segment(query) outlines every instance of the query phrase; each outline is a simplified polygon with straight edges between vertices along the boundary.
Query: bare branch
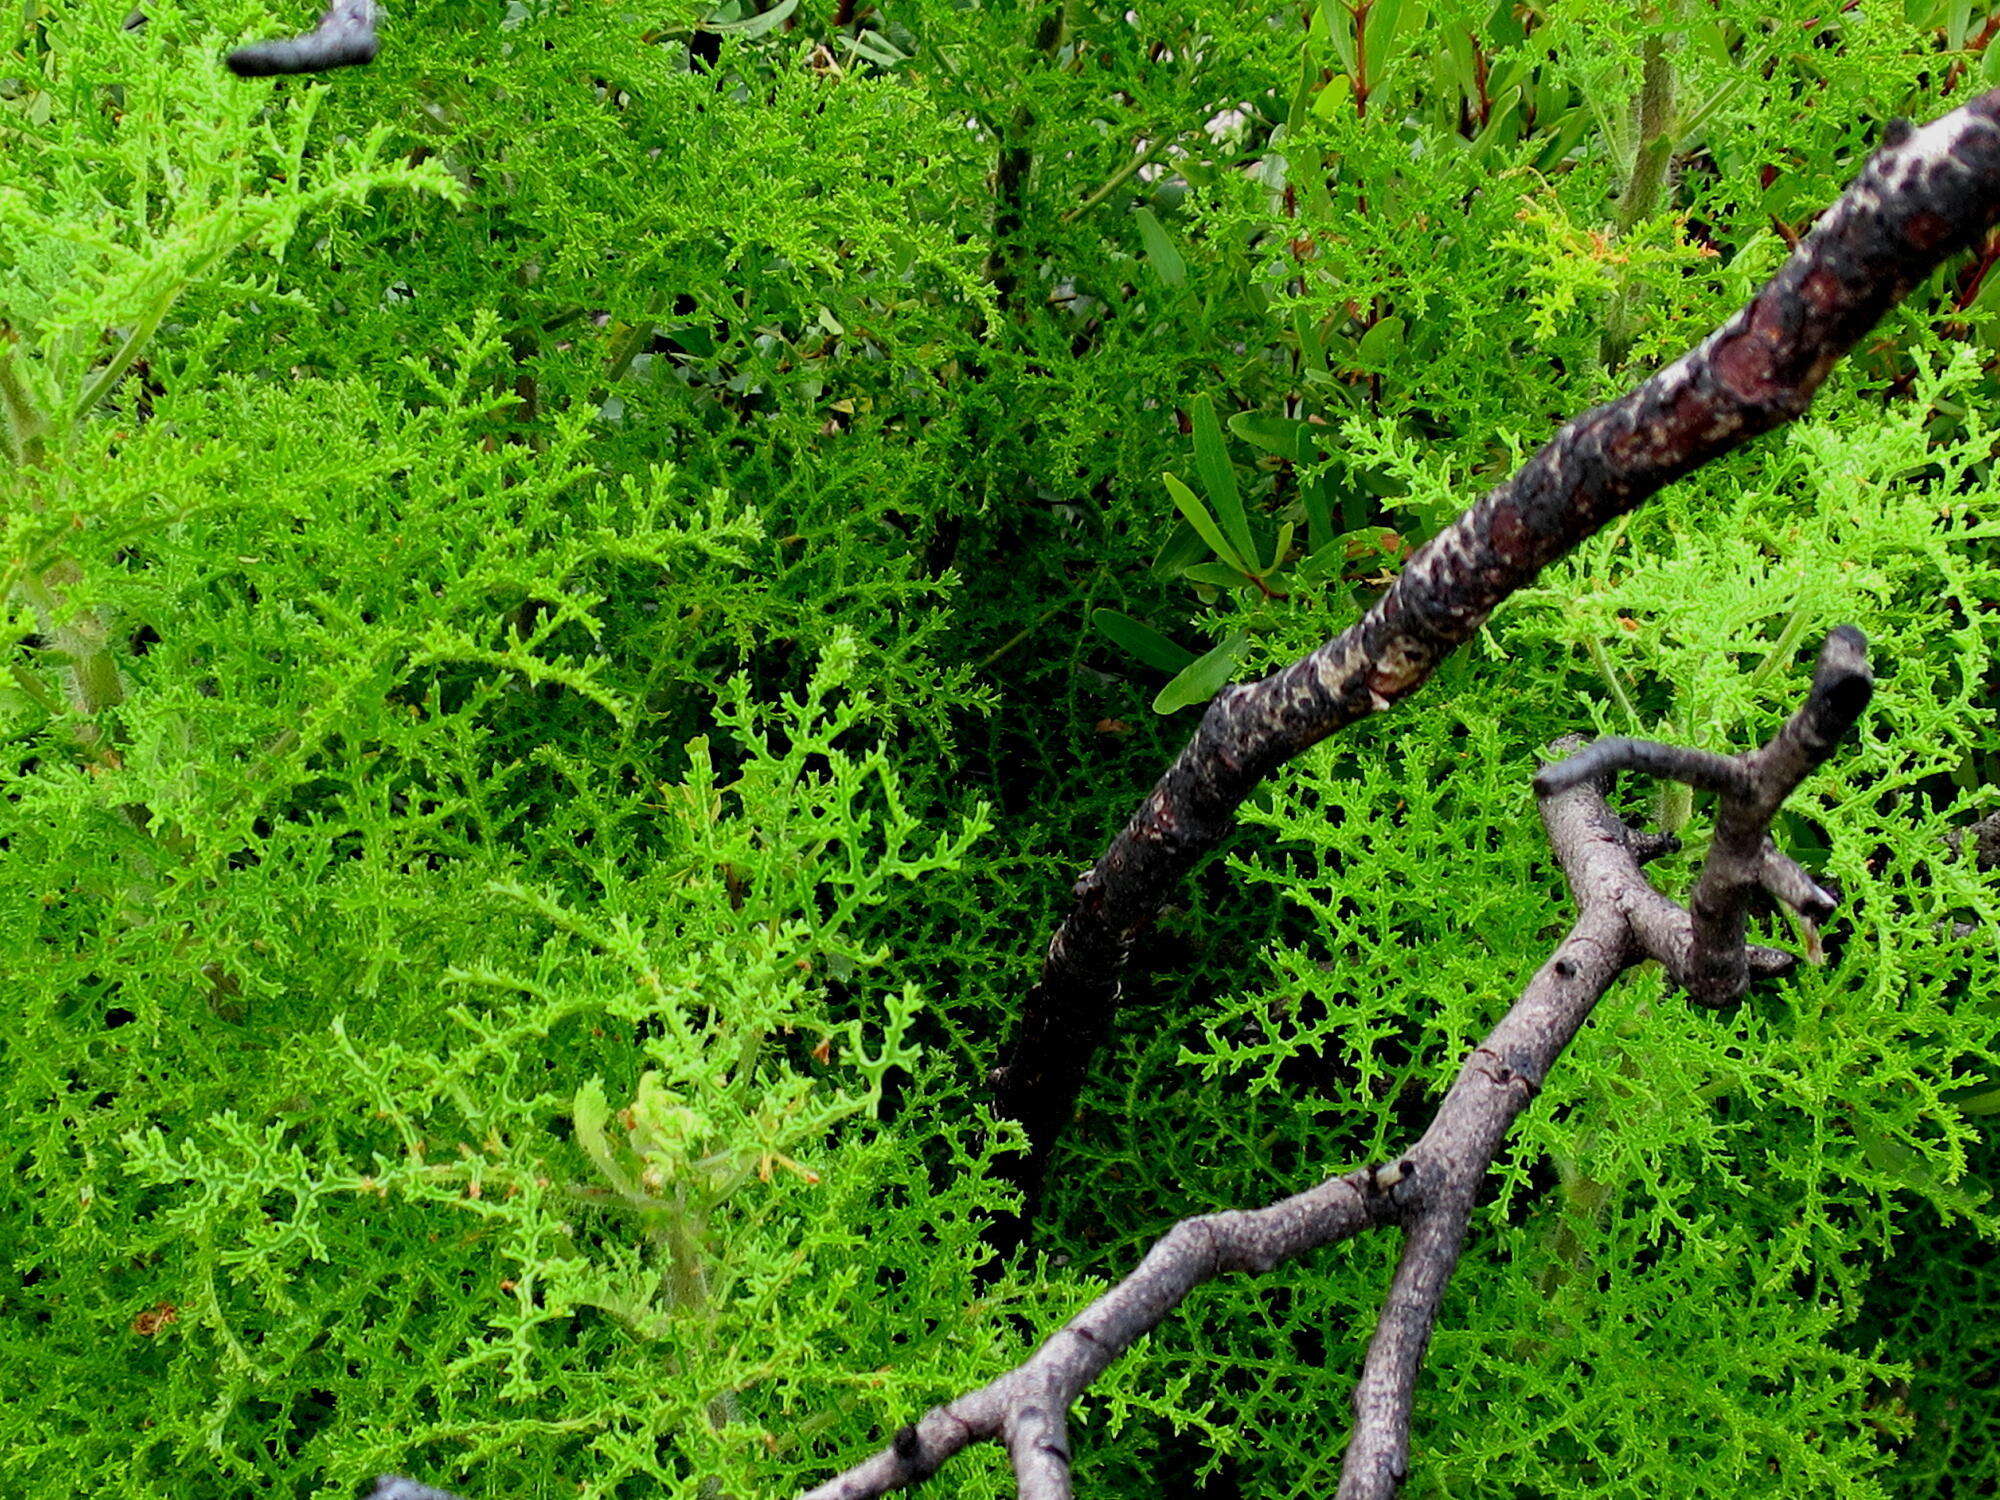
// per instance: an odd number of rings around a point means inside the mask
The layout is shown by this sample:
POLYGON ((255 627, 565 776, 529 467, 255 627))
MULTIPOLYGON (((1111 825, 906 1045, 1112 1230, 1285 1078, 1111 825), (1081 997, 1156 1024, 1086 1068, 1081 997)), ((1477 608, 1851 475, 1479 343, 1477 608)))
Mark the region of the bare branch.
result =
POLYGON ((1789 856, 1784 855, 1768 837, 1765 841, 1758 877, 1759 884, 1775 899, 1795 911, 1804 920, 1814 923, 1822 921, 1831 914, 1837 904, 1835 898, 1815 882, 1789 856))
MULTIPOLYGON (((1195 1286, 1229 1271, 1264 1272, 1309 1250, 1395 1217, 1394 1173, 1364 1168, 1258 1210, 1230 1212, 1183 1221, 1163 1236, 1128 1277, 1047 1340, 1027 1362, 982 1388, 932 1411, 896 1434, 889 1447, 803 1496, 803 1500, 868 1500, 929 1477, 949 1458, 972 1444, 1036 1422, 1046 1431, 1105 1368, 1143 1335, 1155 1329, 1195 1286), (1014 1416, 1017 1408, 1035 1410, 1034 1419, 1014 1416)), ((1020 1449, 1009 1441, 1023 1500, 1046 1500, 1069 1495, 1066 1454, 1060 1477, 1023 1464, 1020 1449)))
POLYGON ((380 1477, 366 1495, 365 1500, 461 1500, 449 1492, 420 1484, 410 1479, 394 1476, 380 1477))
POLYGON ((1626 844, 1636 863, 1643 865, 1670 854, 1678 852, 1682 846, 1680 840, 1672 834, 1626 828, 1626 844))
MULTIPOLYGON (((1975 866, 1982 871, 2000 869, 2000 811, 1988 815, 1974 823, 1969 830, 1973 839, 1975 866)), ((1967 834, 1968 829, 1954 829, 1946 834, 1946 842, 1954 853, 1958 852, 1967 834)))
POLYGON ((997 1110, 1026 1125, 1032 1149, 1017 1171, 1032 1216, 1049 1152, 1069 1116, 1095 1048, 1112 1026, 1129 948, 1196 860, 1223 840, 1238 805, 1266 775, 1308 746, 1416 691, 1445 656, 1472 636, 1496 605, 1597 529, 1698 467, 1803 412, 1835 363, 1909 290, 2000 218, 2000 92, 1994 90, 1918 131, 1893 121, 1881 148, 1751 302, 1693 350, 1620 399, 1573 419, 1518 472, 1413 555, 1400 577, 1360 622, 1306 657, 1261 682, 1227 688, 1212 701, 1193 738, 1075 891, 1076 903, 1055 934, 995 1082, 997 1110))
MULTIPOLYGON (((1161 1325, 1195 1286, 1233 1272, 1260 1273, 1372 1228, 1399 1224, 1407 1236, 1354 1396, 1355 1421, 1336 1500, 1392 1500, 1408 1471, 1411 1416, 1422 1361, 1480 1189, 1516 1117, 1534 1100, 1553 1066, 1620 974, 1650 956, 1684 966, 1695 947, 1692 917, 1651 887, 1640 866, 1672 842, 1628 828, 1603 800, 1611 769, 1625 753, 1582 750, 1535 778, 1541 818, 1578 908, 1576 923, 1486 1039, 1467 1057, 1421 1140, 1392 1162, 1357 1169, 1260 1209, 1230 1211, 1184 1220, 1165 1233, 1129 1275, 1043 1343, 1024 1363, 897 1431, 884 1449, 806 1493, 801 1500, 869 1500, 928 1480, 952 1457, 975 1443, 998 1440, 1009 1453, 1021 1500, 1068 1500, 1072 1496, 1066 1414, 1091 1383, 1138 1339, 1161 1325)), ((1786 796, 1852 725, 1868 698, 1869 675, 1859 632, 1843 626, 1830 637, 1805 704, 1764 748, 1736 759, 1749 786, 1724 801, 1763 868, 1771 818, 1786 796)), ((369 1500, 457 1500, 408 1480, 384 1478, 369 1500)), ((1719 832, 1696 888, 1742 856, 1719 832)), ((1579 749, 1574 737, 1555 748, 1579 749)))
POLYGON ((1749 785, 1739 759, 1696 749, 1622 737, 1606 737, 1563 762, 1546 768, 1536 776, 1534 785, 1538 793, 1554 792, 1620 770, 1631 770, 1686 783, 1696 788, 1720 793, 1741 792, 1749 785))
POLYGON ((1762 888, 1812 922, 1821 921, 1835 909, 1835 899, 1774 845, 1768 830, 1778 807, 1854 725, 1873 693, 1862 634, 1851 626, 1836 627, 1822 649, 1807 698, 1769 743, 1757 750, 1729 758, 1626 739, 1605 739, 1538 774, 1534 785, 1542 793, 1601 779, 1617 768, 1637 767, 1721 791, 1714 835, 1686 912, 1661 899, 1642 899, 1630 914, 1640 942, 1700 1004, 1723 1005, 1741 998, 1751 973, 1777 973, 1790 966, 1790 955, 1744 945, 1744 912, 1751 891, 1762 888))
POLYGON ((1344 1462, 1337 1498, 1395 1495, 1408 1473, 1409 1438, 1415 1386, 1445 1288, 1456 1266, 1469 1220, 1473 1195, 1463 1191, 1429 1209, 1411 1224, 1354 1396, 1355 1428, 1344 1462))
POLYGON ((376 31, 380 11, 374 0, 331 0, 315 30, 304 35, 254 44, 234 51, 226 60, 230 70, 242 78, 300 74, 367 64, 377 55, 379 40, 376 31))
MULTIPOLYGON (((1619 895, 1642 876, 1596 786, 1584 785, 1544 800, 1544 819, 1584 911, 1577 925, 1490 1036, 1468 1059, 1421 1142, 1393 1162, 1353 1171, 1259 1210, 1229 1212, 1183 1221, 1164 1236, 1125 1280, 1049 1339, 1026 1363, 979 1390, 930 1412, 874 1456, 806 1494, 802 1500, 869 1500, 930 1476, 953 1454, 1002 1430, 1011 1404, 1028 1398, 1067 1407, 1125 1349, 1164 1320, 1195 1285, 1231 1271, 1259 1272, 1381 1224, 1408 1223, 1412 1231, 1356 1397, 1358 1421, 1339 1495, 1391 1495, 1407 1464, 1409 1401, 1442 1290, 1453 1267, 1478 1185, 1517 1113, 1534 1097, 1553 1062, 1617 975, 1642 956, 1624 931, 1619 895)), ((1023 1500, 1068 1494, 1067 1488, 1031 1488, 1016 1459, 1023 1500)))
MULTIPOLYGON (((1407 1236, 1354 1396, 1356 1419, 1336 1500, 1390 1500, 1407 1474, 1411 1412, 1422 1361, 1481 1186, 1515 1119, 1539 1091, 1554 1064, 1621 972, 1651 956, 1685 967, 1700 951, 1691 916, 1652 888, 1640 868, 1666 841, 1630 830, 1603 801, 1611 769, 1630 758, 1629 743, 1608 753, 1585 749, 1535 778, 1543 822, 1579 909, 1576 924, 1504 1017, 1464 1063, 1423 1138, 1395 1162, 1353 1171, 1261 1210, 1224 1213, 1183 1221, 1159 1241, 1133 1272, 1011 1372, 901 1430, 888 1448, 806 1494, 802 1500, 869 1500, 922 1480, 971 1443, 1002 1436, 1013 1460, 1022 1500, 1066 1500, 1071 1491, 1063 1415, 1093 1379, 1141 1335, 1159 1325, 1196 1284, 1231 1271, 1259 1272, 1372 1227, 1401 1224, 1407 1236)), ((1852 725, 1867 700, 1869 676, 1859 632, 1841 626, 1830 637, 1805 704, 1765 747, 1734 760, 1724 805, 1763 865, 1770 821, 1785 797, 1852 725)), ((1741 852, 1718 832, 1696 888, 1729 880, 1741 852)), ((1705 761, 1649 752, 1644 761, 1715 769, 1705 761)), ((1736 963, 1762 970, 1787 954, 1752 961, 1743 951, 1738 922, 1736 963)))

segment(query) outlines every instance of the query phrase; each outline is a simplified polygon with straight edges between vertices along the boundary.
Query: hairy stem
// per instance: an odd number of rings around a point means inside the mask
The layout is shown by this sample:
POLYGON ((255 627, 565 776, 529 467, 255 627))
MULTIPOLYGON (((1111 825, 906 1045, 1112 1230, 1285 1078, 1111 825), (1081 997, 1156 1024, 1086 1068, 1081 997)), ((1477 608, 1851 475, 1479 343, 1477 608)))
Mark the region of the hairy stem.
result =
POLYGON ((81 576, 73 563, 58 562, 37 573, 27 574, 17 586, 18 595, 29 607, 54 656, 62 662, 70 707, 84 721, 77 733, 78 744, 94 747, 103 738, 98 716, 125 701, 124 687, 108 626, 94 612, 74 610, 63 594, 81 576))
POLYGON ((6 455, 17 468, 32 467, 41 461, 42 440, 46 429, 46 420, 36 406, 14 365, 13 334, 0 325, 0 404, 5 416, 6 455))
POLYGON ((1674 141, 1675 71, 1669 57, 1667 36, 1653 32, 1642 41, 1642 80, 1639 101, 1639 137, 1631 174, 1615 212, 1614 221, 1621 238, 1659 209, 1674 141))
MULTIPOLYGON (((1654 31, 1642 41, 1642 80, 1639 101, 1639 132, 1632 170, 1613 217, 1618 239, 1625 239, 1638 224, 1659 210, 1676 136, 1675 106, 1675 71, 1668 53, 1667 37, 1654 31)), ((1601 358, 1608 367, 1622 364, 1635 335, 1635 296, 1629 275, 1621 275, 1610 299, 1600 345, 1601 358)))

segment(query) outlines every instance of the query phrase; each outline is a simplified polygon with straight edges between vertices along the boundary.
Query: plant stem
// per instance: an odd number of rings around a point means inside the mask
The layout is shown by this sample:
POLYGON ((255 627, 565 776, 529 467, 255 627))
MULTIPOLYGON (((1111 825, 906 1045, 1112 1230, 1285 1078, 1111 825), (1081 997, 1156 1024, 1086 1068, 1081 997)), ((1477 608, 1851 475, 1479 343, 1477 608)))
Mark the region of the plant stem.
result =
POLYGON ((1596 668, 1625 719, 1632 733, 1637 734, 1643 730, 1635 707, 1620 682, 1601 641, 1594 634, 1585 637, 1586 648, 1596 668))
POLYGON ((1753 688, 1761 685, 1782 664, 1790 657, 1807 622, 1806 610, 1801 605, 1791 612, 1781 629, 1780 634, 1770 651, 1752 672, 1747 684, 1753 688))
POLYGON ((615 385, 629 370, 636 357, 643 352, 652 339, 656 325, 648 319, 632 325, 615 339, 612 346, 607 377, 607 385, 615 385))
POLYGON ((1177 136, 1163 136, 1144 151, 1136 154, 1104 183, 1073 208, 1062 215, 1061 222, 1068 225, 1100 204, 1142 168, 1159 158, 1173 143, 1177 136))
POLYGON ((25 575, 16 590, 30 607, 56 655, 66 662, 71 707, 91 724, 80 734, 80 742, 95 745, 102 731, 94 722, 101 712, 124 702, 124 689, 116 658, 109 645, 109 629, 95 614, 85 610, 72 619, 63 619, 68 610, 61 590, 81 577, 75 564, 60 560, 41 572, 25 575))
POLYGON ((1656 33, 1646 37, 1642 44, 1642 80, 1639 104, 1640 132, 1632 172, 1615 214, 1615 226, 1622 237, 1658 209, 1673 144, 1675 75, 1667 53, 1667 37, 1656 33))
POLYGON ((25 468, 40 462, 41 436, 47 424, 34 404, 14 367, 11 339, 0 333, 0 406, 4 406, 6 420, 4 430, 7 441, 7 454, 17 467, 25 468))
POLYGON ((1071 601, 1066 598, 1044 609, 1035 619, 977 662, 977 670, 984 670, 1028 638, 1045 623, 1070 605, 1071 601))
POLYGON ((67 418, 72 423, 82 420, 106 398, 150 340, 181 291, 188 283, 184 280, 175 283, 155 303, 121 345, 110 361, 77 402, 67 418))
MULTIPOLYGON (((1020 280, 1023 247, 1017 242, 1025 224, 1028 183, 1033 163, 1033 140, 1038 122, 1032 105, 1024 100, 1017 107, 1001 143, 995 178, 996 205, 992 243, 987 272, 995 287, 997 304, 1003 317, 1011 312, 1020 280)), ((1066 26, 1066 4, 1058 3, 1046 7, 1031 43, 1042 60, 1053 62, 1060 50, 1066 26)))
MULTIPOLYGON (((1657 211, 1662 197, 1675 138, 1674 105, 1674 70, 1667 51, 1667 37, 1657 32, 1647 35, 1642 44, 1642 79, 1639 103, 1639 138, 1630 177, 1615 212, 1614 223, 1618 239, 1626 238, 1637 225, 1657 211)), ((1601 356, 1607 367, 1622 363, 1633 341, 1634 300, 1629 277, 1622 276, 1612 296, 1601 341, 1601 356)))
MULTIPOLYGON (((1657 789, 1655 798, 1656 820, 1662 833, 1678 837, 1691 818, 1693 788, 1688 782, 1672 779, 1662 780, 1657 789)), ((1678 728, 1671 719, 1663 724, 1661 732, 1669 738, 1677 738, 1678 728)), ((1687 716, 1692 723, 1694 714, 1687 716)))

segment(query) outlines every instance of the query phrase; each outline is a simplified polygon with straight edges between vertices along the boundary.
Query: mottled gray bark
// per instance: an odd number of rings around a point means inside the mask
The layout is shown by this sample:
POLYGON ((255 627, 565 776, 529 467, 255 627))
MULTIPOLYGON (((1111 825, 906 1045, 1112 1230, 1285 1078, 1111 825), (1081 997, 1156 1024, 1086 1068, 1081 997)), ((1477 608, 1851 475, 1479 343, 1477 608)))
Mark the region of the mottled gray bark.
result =
POLYGON ((1194 736, 1109 848, 1075 887, 1075 905, 1049 943, 1039 984, 1027 996, 1003 1065, 993 1071, 997 1112, 1025 1125, 1031 1148, 1015 1171, 1032 1217, 1052 1145, 1072 1113, 1092 1056, 1112 1025, 1128 950, 1197 859, 1225 837, 1236 808, 1266 775, 1309 746, 1416 691, 1447 654, 1472 636, 1497 604, 1599 528, 1710 460, 1801 413, 1834 364, 1909 290, 2000 218, 2000 91, 1996 89, 1919 130, 1893 121, 1883 145, 1752 301, 1698 346, 1624 397, 1572 419, 1517 473, 1415 553, 1389 591, 1350 629, 1270 678, 1224 689, 1211 703, 1194 736))
POLYGON ((376 31, 380 13, 376 0, 331 0, 314 31, 304 35, 254 44, 234 51, 226 61, 231 71, 244 78, 299 74, 370 63, 380 47, 376 31))
POLYGON ((383 1476, 377 1480, 366 1496, 366 1500, 461 1500, 449 1492, 420 1484, 410 1479, 393 1476, 383 1476))
MULTIPOLYGON (((1411 1407, 1423 1357, 1480 1189, 1516 1117, 1534 1099, 1557 1060, 1621 972, 1649 958, 1684 973, 1695 956, 1708 959, 1696 918, 1654 890, 1640 868, 1675 842, 1629 828, 1604 801, 1614 762, 1634 757, 1597 748, 1546 770, 1535 782, 1544 825, 1579 909, 1576 923, 1510 1010, 1466 1060, 1421 1140, 1393 1162, 1355 1170, 1264 1208, 1187 1219, 1165 1234, 1129 1276, 1059 1331, 1022 1365, 900 1430, 886 1448, 803 1496, 803 1500, 868 1500, 931 1477, 946 1460, 977 1441, 999 1440, 1010 1452, 1021 1500, 1066 1500, 1071 1493, 1065 1414, 1090 1383, 1137 1339, 1156 1328, 1195 1286, 1229 1272, 1260 1272, 1373 1227, 1400 1225, 1406 1240, 1354 1394, 1355 1422, 1337 1500, 1390 1500, 1408 1471, 1411 1407)), ((1725 762, 1741 772, 1725 798, 1723 815, 1740 823, 1729 839, 1718 834, 1695 887, 1734 883, 1757 867, 1742 851, 1765 849, 1771 819, 1784 799, 1853 726, 1873 690, 1859 632, 1842 627, 1828 641, 1805 704, 1764 748, 1725 762)), ((1665 752, 1636 757, 1670 774, 1687 764, 1707 781, 1704 757, 1665 752)), ((1769 949, 1731 972, 1776 972, 1792 959, 1769 949)), ((1815 911, 1832 900, 1813 885, 1815 911)))

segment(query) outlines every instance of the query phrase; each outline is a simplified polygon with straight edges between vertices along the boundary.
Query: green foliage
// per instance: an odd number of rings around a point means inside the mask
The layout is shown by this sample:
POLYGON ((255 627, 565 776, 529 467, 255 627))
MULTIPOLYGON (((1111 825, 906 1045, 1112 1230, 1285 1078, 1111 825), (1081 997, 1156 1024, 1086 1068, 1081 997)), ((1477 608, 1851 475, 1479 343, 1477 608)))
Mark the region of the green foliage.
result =
MULTIPOLYGON (((1643 973, 1616 992, 1527 1118, 1476 1226, 1419 1399, 1413 1495, 1934 1495, 1993 1482, 1992 1255, 2000 899, 1950 832, 1996 806, 2000 552, 1991 460, 2000 306, 1989 255, 1948 269, 1838 371, 1809 419, 1679 486, 1514 599, 1420 699, 1283 771, 1137 954, 1130 1014, 1064 1149, 1038 1255, 994 1267, 978 1235, 1005 1203, 983 1079, 1071 880, 1167 763, 1194 705, 1351 623, 1402 557, 1574 412, 1613 394, 1738 306, 1893 115, 1933 116, 1995 66, 1970 7, 1332 1, 1306 9, 912 4, 882 8, 397 4, 378 64, 320 82, 238 83, 220 56, 304 17, 247 0, 205 5, 32 0, 0 29, 0 650, 0 1479, 19 1496, 317 1494, 393 1468, 490 1496, 780 1495, 856 1458, 921 1409, 1010 1365, 1180 1214, 1270 1198, 1396 1146, 1567 920, 1527 785, 1549 739, 1593 727, 1739 749, 1775 726, 1829 624, 1868 632, 1882 685, 1859 742, 1801 791, 1782 834, 1847 894, 1819 965, 1726 1013, 1692 1012, 1643 973), (1635 107, 1648 48, 1672 64, 1672 121, 1654 136, 1635 107), (1661 149, 1672 163, 1650 205, 1630 185, 1661 149)), ((1085 1401, 1074 1439, 1092 1493, 1325 1491, 1394 1247, 1383 1238, 1197 1297, 1085 1401)), ((1664 803, 1691 850, 1657 869, 1684 890, 1707 809, 1664 803)), ((973 1497, 1005 1492, 991 1453, 944 1481, 973 1497)))

